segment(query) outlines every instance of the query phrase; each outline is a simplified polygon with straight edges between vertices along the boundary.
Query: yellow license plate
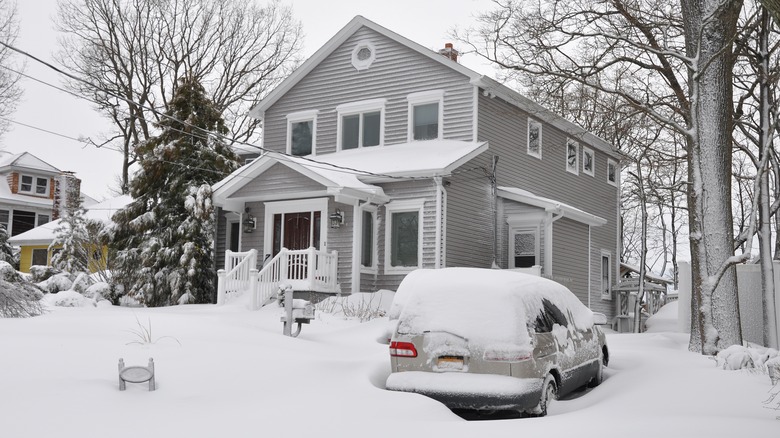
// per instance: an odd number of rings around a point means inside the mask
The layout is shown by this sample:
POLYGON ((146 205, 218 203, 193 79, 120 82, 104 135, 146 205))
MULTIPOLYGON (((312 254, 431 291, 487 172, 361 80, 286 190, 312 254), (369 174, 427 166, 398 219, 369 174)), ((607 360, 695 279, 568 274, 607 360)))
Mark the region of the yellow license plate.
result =
POLYGON ((464 361, 463 357, 457 356, 442 356, 437 359, 437 367, 441 370, 462 370, 464 366, 464 361))

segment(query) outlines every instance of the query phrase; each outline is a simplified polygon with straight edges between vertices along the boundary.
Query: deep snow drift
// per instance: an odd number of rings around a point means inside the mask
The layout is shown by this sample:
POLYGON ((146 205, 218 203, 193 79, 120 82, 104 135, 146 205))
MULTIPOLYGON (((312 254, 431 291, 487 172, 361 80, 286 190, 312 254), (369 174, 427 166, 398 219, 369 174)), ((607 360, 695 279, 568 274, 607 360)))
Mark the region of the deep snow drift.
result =
MULTIPOLYGON (((191 305, 153 309, 123 308, 107 306, 51 307, 46 315, 25 319, 0 319, 0 434, 5 437, 164 436, 212 437, 277 436, 289 431, 289 436, 348 437, 446 436, 451 437, 507 436, 536 436, 587 437, 591 436, 674 437, 775 437, 780 431, 780 385, 772 387, 767 375, 759 371, 724 371, 713 359, 687 352, 687 335, 669 332, 607 335, 612 357, 602 385, 581 396, 552 404, 548 417, 466 422, 437 402, 419 395, 387 391, 382 388, 389 371, 388 347, 376 341, 386 333, 386 317, 363 323, 320 312, 296 339, 282 336, 281 310, 273 304, 253 313, 240 300, 221 307, 210 305, 191 305), (126 365, 146 365, 150 356, 155 361, 157 390, 149 393, 145 384, 128 384, 126 391, 118 391, 118 358, 123 358, 126 365), (151 330, 151 344, 143 339, 144 328, 151 330)), ((386 309, 390 304, 386 293, 379 302, 386 309)))

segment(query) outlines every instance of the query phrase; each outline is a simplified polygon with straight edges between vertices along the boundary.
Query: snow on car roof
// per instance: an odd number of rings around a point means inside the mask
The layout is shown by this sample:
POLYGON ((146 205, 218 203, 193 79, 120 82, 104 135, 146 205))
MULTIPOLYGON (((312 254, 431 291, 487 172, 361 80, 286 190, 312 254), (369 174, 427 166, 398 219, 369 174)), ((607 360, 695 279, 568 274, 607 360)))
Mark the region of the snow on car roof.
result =
POLYGON ((543 312, 543 298, 548 300, 566 313, 577 328, 585 329, 593 325, 593 314, 565 287, 551 280, 523 273, 502 270, 469 268, 446 268, 437 270, 423 269, 417 270, 407 275, 400 285, 390 312, 390 318, 399 318, 398 333, 416 333, 443 331, 452 333, 472 341, 509 344, 522 346, 530 343, 525 321, 543 312))

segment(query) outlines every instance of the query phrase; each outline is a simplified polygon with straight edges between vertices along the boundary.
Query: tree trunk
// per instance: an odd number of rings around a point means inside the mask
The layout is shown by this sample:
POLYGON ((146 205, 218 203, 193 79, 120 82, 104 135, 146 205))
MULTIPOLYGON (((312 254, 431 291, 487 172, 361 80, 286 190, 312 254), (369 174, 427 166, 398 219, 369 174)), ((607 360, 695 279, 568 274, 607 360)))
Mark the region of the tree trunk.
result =
POLYGON ((691 109, 691 123, 688 141, 688 157, 690 186, 688 198, 690 217, 689 223, 693 285, 691 338, 689 349, 711 355, 731 345, 742 343, 740 324, 735 270, 730 259, 733 255, 733 225, 731 211, 731 174, 732 90, 732 39, 736 32, 736 24, 742 1, 721 2, 716 0, 681 0, 685 30, 687 55, 692 59, 689 74, 691 109))

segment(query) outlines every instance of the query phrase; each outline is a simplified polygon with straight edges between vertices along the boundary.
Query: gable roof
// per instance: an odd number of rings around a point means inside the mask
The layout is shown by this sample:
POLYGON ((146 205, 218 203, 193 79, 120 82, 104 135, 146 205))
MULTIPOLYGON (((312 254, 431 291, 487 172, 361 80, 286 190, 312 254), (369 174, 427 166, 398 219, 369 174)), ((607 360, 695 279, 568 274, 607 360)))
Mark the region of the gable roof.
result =
POLYGON ((469 78, 471 84, 484 89, 487 95, 501 98, 507 102, 573 136, 581 139, 593 147, 620 160, 621 155, 607 142, 574 123, 551 111, 504 85, 467 67, 398 34, 358 14, 290 75, 269 93, 266 97, 250 110, 249 115, 255 118, 262 119, 266 110, 281 98, 356 32, 362 27, 366 27, 437 62, 446 67, 454 70, 469 78))
POLYGON ((0 159, 0 174, 13 170, 26 170, 49 175, 50 174, 57 175, 61 173, 61 170, 47 163, 29 152, 25 152, 6 156, 0 159))

